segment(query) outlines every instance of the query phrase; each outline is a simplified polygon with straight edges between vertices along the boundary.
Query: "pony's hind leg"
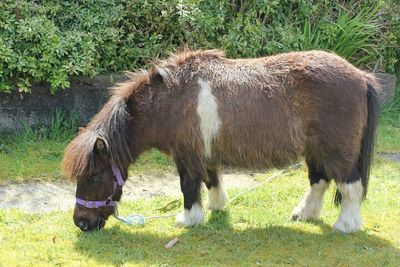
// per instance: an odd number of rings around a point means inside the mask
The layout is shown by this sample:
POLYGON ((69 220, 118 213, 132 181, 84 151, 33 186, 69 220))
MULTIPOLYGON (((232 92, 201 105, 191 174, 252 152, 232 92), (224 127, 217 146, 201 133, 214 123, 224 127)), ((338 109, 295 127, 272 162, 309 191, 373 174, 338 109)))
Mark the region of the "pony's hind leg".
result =
POLYGON ((218 168, 213 168, 211 169, 207 169, 208 179, 205 179, 205 183, 208 190, 208 197, 206 205, 206 208, 212 210, 220 210, 224 207, 228 200, 227 194, 226 193, 223 187, 223 183, 218 172, 218 168))
POLYGON ((177 215, 176 220, 176 227, 188 227, 202 223, 204 219, 204 211, 201 202, 201 184, 202 178, 205 174, 205 170, 203 173, 201 166, 197 161, 189 160, 184 160, 180 158, 175 158, 175 161, 180 178, 181 191, 182 191, 184 198, 184 209, 181 213, 177 215))
POLYGON ((323 204, 324 194, 329 185, 330 180, 329 180, 323 167, 317 163, 317 161, 313 160, 306 156, 306 161, 308 169, 308 175, 311 187, 309 189, 302 200, 296 208, 292 211, 291 220, 308 221, 315 220, 319 218, 322 208, 323 204))
POLYGON ((350 233, 355 232, 361 229, 362 224, 360 208, 361 203, 363 195, 363 186, 361 180, 361 176, 359 172, 356 168, 353 168, 352 172, 346 181, 336 181, 337 188, 340 194, 339 200, 341 203, 339 218, 333 226, 333 230, 344 233, 350 233))

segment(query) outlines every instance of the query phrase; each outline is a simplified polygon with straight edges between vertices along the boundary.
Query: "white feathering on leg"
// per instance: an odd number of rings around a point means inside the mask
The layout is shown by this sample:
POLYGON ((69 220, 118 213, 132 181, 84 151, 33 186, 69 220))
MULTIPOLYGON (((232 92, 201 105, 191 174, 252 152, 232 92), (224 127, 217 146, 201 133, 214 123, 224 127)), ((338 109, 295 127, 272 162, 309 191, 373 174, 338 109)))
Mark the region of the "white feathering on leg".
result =
POLYGON ((337 185, 338 189, 342 196, 340 212, 337 222, 333 226, 333 230, 344 233, 350 233, 355 232, 361 229, 362 224, 360 208, 363 192, 363 186, 360 180, 352 183, 338 183, 337 185))
POLYGON ((197 225, 202 223, 204 219, 204 212, 203 208, 200 203, 196 202, 192 206, 190 210, 184 209, 181 213, 177 215, 176 220, 176 226, 179 227, 189 227, 195 225, 197 225))
POLYGON ((320 179, 318 183, 314 183, 308 191, 301 202, 299 204, 293 211, 291 216, 293 220, 307 221, 308 220, 314 220, 319 218, 322 208, 323 204, 324 194, 326 190, 329 186, 329 183, 323 179, 320 179))
POLYGON ((220 184, 216 187, 211 187, 208 191, 208 197, 207 201, 206 208, 212 210, 220 210, 224 207, 228 200, 228 197, 225 191, 222 186, 221 182, 220 180, 220 184))

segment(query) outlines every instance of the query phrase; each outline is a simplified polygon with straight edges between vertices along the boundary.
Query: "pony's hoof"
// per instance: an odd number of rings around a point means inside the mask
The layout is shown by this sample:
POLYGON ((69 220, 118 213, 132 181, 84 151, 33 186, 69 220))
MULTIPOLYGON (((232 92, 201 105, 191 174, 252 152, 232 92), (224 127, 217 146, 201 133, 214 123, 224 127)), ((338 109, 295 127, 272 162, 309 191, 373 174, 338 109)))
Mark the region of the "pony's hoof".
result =
POLYGON ((298 206, 292 211, 291 218, 289 218, 293 221, 313 221, 318 219, 320 215, 320 210, 313 208, 307 208, 303 206, 298 206))
POLYGON ((184 209, 181 213, 177 215, 176 220, 175 226, 178 227, 190 227, 196 225, 198 225, 202 223, 204 219, 204 211, 200 204, 194 204, 190 210, 184 209))
POLYGON ((302 221, 300 219, 300 215, 296 213, 292 213, 291 217, 290 218, 291 221, 302 221))
POLYGON ((356 232, 360 230, 361 228, 362 222, 361 224, 361 219, 357 218, 353 218, 349 220, 339 220, 333 225, 333 229, 334 231, 343 233, 347 234, 356 232))

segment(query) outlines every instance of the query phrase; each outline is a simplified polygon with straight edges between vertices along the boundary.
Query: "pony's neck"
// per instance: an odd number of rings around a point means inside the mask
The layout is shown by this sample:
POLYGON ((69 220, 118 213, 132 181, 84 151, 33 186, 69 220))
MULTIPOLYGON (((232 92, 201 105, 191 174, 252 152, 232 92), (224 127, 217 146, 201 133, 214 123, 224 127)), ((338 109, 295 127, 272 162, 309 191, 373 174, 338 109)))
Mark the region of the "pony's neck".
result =
POLYGON ((171 115, 171 111, 167 103, 166 95, 162 94, 156 94, 153 92, 164 89, 162 88, 152 88, 144 88, 137 93, 132 95, 131 102, 132 103, 131 110, 133 117, 133 149, 138 156, 142 153, 152 148, 156 148, 162 152, 169 154, 169 151, 171 135, 170 131, 166 125, 165 117, 171 115))

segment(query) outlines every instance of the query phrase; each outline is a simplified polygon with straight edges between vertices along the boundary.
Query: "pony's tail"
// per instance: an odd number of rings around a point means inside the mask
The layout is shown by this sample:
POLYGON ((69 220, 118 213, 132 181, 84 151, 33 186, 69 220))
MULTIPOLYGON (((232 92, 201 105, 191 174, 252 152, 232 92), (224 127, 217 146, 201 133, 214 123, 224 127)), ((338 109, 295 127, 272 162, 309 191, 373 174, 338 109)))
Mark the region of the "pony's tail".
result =
MULTIPOLYGON (((357 168, 361 175, 361 180, 363 188, 363 199, 365 199, 367 192, 368 184, 369 180, 370 168, 373 156, 373 152, 377 125, 378 115, 378 100, 376 90, 372 84, 374 83, 367 82, 367 103, 368 113, 367 124, 364 131, 363 136, 361 143, 361 148, 360 153, 357 164, 357 168)), ((340 204, 342 197, 339 191, 336 189, 335 197, 334 201, 336 205, 340 204)))

